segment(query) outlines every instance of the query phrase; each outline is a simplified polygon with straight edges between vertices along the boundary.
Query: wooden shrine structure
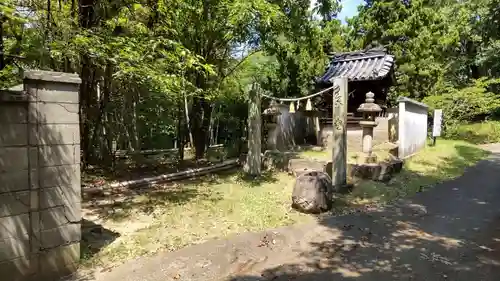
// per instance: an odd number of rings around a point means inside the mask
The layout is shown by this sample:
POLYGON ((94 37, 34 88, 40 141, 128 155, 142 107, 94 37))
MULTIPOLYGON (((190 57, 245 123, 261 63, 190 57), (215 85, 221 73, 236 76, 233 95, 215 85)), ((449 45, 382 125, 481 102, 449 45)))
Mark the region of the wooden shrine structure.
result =
MULTIPOLYGON (((374 48, 365 50, 335 54, 331 56, 331 61, 323 75, 317 79, 317 88, 321 89, 330 87, 334 78, 339 77, 344 77, 348 79, 348 123, 357 123, 360 116, 356 109, 364 102, 366 93, 371 92, 375 95, 375 101, 383 110, 383 115, 388 105, 387 102, 387 96, 389 88, 395 83, 394 68, 395 57, 391 55, 383 48, 374 48)), ((332 100, 327 98, 322 101, 318 106, 320 110, 326 113, 323 117, 327 122, 331 120, 332 106, 332 100)))

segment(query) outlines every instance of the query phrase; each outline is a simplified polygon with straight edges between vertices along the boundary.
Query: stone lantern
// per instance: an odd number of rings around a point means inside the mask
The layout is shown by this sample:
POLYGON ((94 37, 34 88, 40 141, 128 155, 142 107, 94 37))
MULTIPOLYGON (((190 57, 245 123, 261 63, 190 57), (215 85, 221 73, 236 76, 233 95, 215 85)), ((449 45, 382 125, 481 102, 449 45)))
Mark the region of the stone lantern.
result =
POLYGON ((363 114, 363 119, 359 123, 362 128, 362 151, 365 155, 365 163, 373 163, 377 161, 376 156, 372 155, 373 137, 373 133, 374 129, 378 124, 375 119, 378 114, 383 110, 378 104, 374 103, 374 93, 368 92, 366 95, 365 103, 361 104, 357 110, 363 114))
POLYGON ((268 108, 265 109, 263 113, 264 127, 265 127, 264 138, 266 145, 266 149, 271 150, 272 150, 276 149, 276 145, 274 141, 270 139, 270 135, 273 134, 276 129, 277 126, 278 116, 281 115, 281 111, 279 106, 276 102, 275 100, 272 100, 268 108))

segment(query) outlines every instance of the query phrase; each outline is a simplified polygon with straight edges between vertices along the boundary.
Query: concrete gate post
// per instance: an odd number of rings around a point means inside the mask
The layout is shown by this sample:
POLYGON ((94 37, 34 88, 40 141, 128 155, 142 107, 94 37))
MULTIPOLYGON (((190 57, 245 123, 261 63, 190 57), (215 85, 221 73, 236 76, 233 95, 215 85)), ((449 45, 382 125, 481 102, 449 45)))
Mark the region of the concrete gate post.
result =
POLYGON ((24 75, 24 91, 16 92, 0 92, 0 120, 2 124, 0 134, 0 275, 14 281, 29 280, 55 280, 75 271, 80 255, 81 225, 80 137, 79 130, 79 90, 80 78, 75 74, 41 71, 27 71, 24 75))

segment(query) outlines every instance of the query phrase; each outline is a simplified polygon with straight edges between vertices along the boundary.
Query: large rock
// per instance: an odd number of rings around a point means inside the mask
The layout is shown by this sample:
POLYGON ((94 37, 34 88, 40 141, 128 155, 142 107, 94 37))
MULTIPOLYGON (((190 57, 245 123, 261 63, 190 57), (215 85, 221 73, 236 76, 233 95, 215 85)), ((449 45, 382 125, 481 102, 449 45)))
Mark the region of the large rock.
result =
POLYGON ((321 213, 330 210, 332 206, 333 187, 331 178, 326 173, 319 171, 309 171, 301 174, 297 177, 292 196, 292 207, 297 210, 306 213, 321 213))
POLYGON ((285 171, 289 165, 289 161, 294 157, 295 157, 296 153, 292 152, 283 152, 276 150, 269 150, 265 151, 262 159, 263 163, 263 166, 265 170, 272 170, 285 171))
POLYGON ((314 171, 321 172, 323 172, 327 163, 326 161, 322 161, 313 159, 309 159, 298 158, 289 160, 288 165, 288 173, 292 175, 297 177, 303 174, 314 171))

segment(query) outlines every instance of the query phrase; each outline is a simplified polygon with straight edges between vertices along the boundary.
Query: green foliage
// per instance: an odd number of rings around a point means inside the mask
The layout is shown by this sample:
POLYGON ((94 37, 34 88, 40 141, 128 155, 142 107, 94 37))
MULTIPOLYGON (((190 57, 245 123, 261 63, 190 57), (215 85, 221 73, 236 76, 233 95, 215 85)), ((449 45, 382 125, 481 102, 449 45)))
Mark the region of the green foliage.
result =
POLYGON ((447 129, 445 137, 452 139, 463 140, 472 143, 477 144, 496 143, 500 142, 500 121, 485 121, 483 122, 474 123, 466 124, 460 124, 451 127, 447 129))
POLYGON ((426 96, 436 82, 445 75, 447 62, 444 56, 444 52, 449 52, 451 47, 459 40, 457 33, 452 31, 446 19, 451 15, 445 8, 441 9, 422 0, 412 1, 408 3, 398 0, 371 1, 361 9, 359 16, 351 22, 352 28, 351 34, 355 38, 361 39, 362 48, 380 44, 385 46, 396 58, 397 69, 396 73, 398 84, 392 95, 410 97, 420 99, 426 96))
POLYGON ((489 91, 488 89, 491 85, 500 83, 500 79, 489 79, 484 78, 473 81, 475 82, 471 85, 460 90, 450 86, 443 88, 440 95, 435 95, 424 98, 423 102, 427 104, 433 109, 443 109, 443 113, 446 124, 450 124, 450 122, 470 122, 478 119, 482 119, 490 115, 500 107, 500 101, 499 96, 489 91))
MULTIPOLYGON (((361 48, 380 44, 385 46, 396 58, 396 72, 397 84, 390 93, 393 99, 399 96, 406 96, 420 100, 428 96, 439 94, 444 84, 448 87, 455 87, 459 89, 469 86, 473 81, 482 77, 494 78, 499 77, 498 68, 498 29, 493 22, 498 19, 497 8, 498 0, 460 1, 426 1, 422 0, 410 1, 391 0, 373 1, 368 0, 360 9, 360 14, 349 22, 350 34, 347 41, 355 48, 361 48)), ((490 89, 497 94, 498 88, 490 89)))
POLYGON ((6 67, 0 71, 0 87, 8 87, 19 83, 20 73, 25 69, 35 68, 78 73, 82 78, 80 110, 84 124, 82 146, 86 154, 103 154, 95 151, 106 147, 104 140, 117 142, 120 149, 139 149, 143 146, 166 148, 180 135, 186 140, 189 126, 199 150, 207 146, 208 135, 218 133, 218 141, 227 141, 231 138, 241 139, 244 135, 244 126, 247 116, 246 103, 249 86, 256 81, 267 91, 276 96, 297 96, 309 94, 315 87, 314 79, 324 71, 330 53, 364 48, 380 44, 385 46, 396 58, 397 85, 391 90, 391 97, 409 96, 445 109, 446 122, 462 122, 490 116, 499 104, 496 100, 500 87, 490 81, 500 77, 500 45, 498 0, 458 1, 432 1, 368 0, 359 8, 360 14, 344 26, 336 17, 342 6, 340 0, 317 0, 312 8, 310 0, 216 0, 90 1, 92 6, 79 7, 78 2, 47 0, 24 1, 7 0, 0 2, 0 13, 4 16, 2 25, 6 67), (185 125, 185 100, 191 125, 185 125))
POLYGON ((440 94, 433 95, 425 98, 423 101, 429 105, 433 109, 443 109, 443 121, 445 137, 452 139, 460 139, 477 143, 483 143, 492 142, 499 140, 500 134, 499 127, 497 122, 489 123, 484 123, 484 125, 463 125, 494 117, 500 106, 500 102, 499 95, 489 91, 492 87, 500 82, 500 79, 490 79, 482 78, 474 81, 471 85, 460 89, 450 86, 436 87, 440 90, 440 94))
POLYGON ((22 82, 18 73, 17 74, 18 71, 14 66, 10 65, 1 70, 0 71, 0 89, 5 89, 15 85, 18 84, 22 83, 22 82))

